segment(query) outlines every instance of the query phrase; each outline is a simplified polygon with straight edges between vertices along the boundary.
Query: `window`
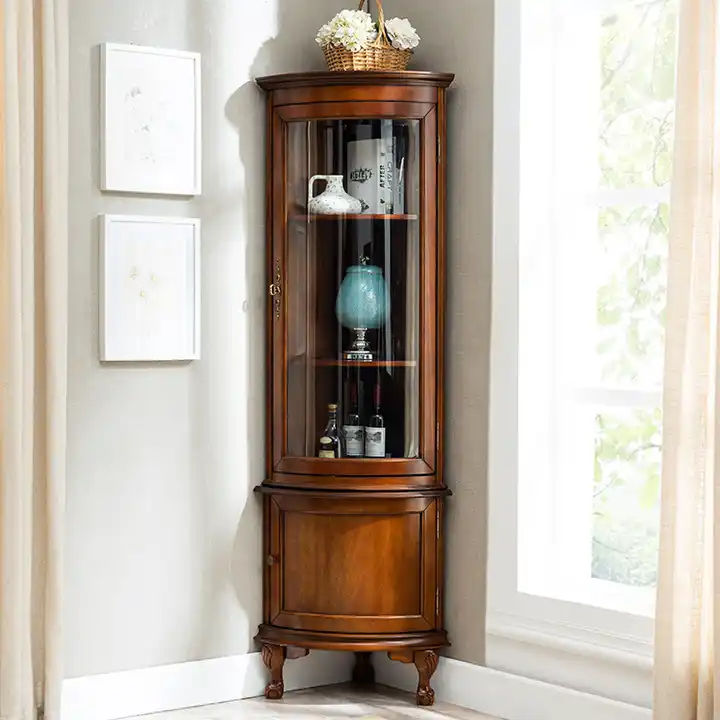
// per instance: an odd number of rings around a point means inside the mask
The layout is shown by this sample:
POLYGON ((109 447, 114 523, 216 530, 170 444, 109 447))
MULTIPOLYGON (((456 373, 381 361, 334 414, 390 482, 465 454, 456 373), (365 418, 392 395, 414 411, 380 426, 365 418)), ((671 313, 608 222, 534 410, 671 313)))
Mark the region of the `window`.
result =
POLYGON ((601 101, 599 138, 600 192, 597 245, 600 259, 596 284, 596 376, 601 388, 633 388, 639 395, 625 393, 620 404, 599 406, 595 412, 592 577, 636 587, 655 586, 657 571, 661 432, 661 396, 667 268, 667 237, 669 222, 669 188, 674 127, 674 93, 678 0, 606 2, 602 16, 601 47, 601 101))
POLYGON ((678 0, 538 0, 523 7, 520 118, 520 173, 518 275, 518 500, 518 590, 638 614, 652 614, 657 570, 664 331, 678 0))

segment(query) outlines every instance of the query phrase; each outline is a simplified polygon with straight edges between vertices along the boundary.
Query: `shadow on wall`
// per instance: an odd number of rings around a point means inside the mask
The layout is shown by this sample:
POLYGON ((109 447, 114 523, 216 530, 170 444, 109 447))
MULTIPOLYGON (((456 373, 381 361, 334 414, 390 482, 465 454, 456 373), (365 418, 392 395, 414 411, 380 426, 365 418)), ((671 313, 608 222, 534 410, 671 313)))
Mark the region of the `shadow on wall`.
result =
MULTIPOLYGON (((322 4, 312 9, 294 0, 271 0, 255 4, 254 9, 233 0, 198 0, 189 44, 203 55, 203 196, 199 200, 203 225, 203 361, 195 366, 192 430, 198 446, 195 471, 198 541, 206 543, 213 554, 200 576, 202 602, 191 651, 197 658, 256 651, 253 638, 262 619, 262 513, 260 499, 251 492, 265 477, 266 354, 265 191, 266 160, 265 145, 266 99, 253 80, 261 75, 321 68, 322 56, 312 39, 324 16, 322 4), (222 527, 213 527, 211 518, 225 517, 222 527), (235 530, 233 539, 224 536, 231 522, 235 530)), ((326 0, 330 7, 338 0, 326 0)))
POLYGON ((456 72, 456 81, 449 97, 448 120, 447 285, 446 332, 446 475, 455 495, 448 503, 446 560, 448 590, 445 614, 453 646, 449 652, 452 657, 481 665, 486 661, 486 616, 487 612, 489 411, 492 258, 493 86, 493 0, 457 0, 445 21, 428 27, 428 56, 438 68, 456 72))
POLYGON ((448 96, 447 258, 445 422, 445 476, 454 496, 449 499, 446 526, 446 626, 453 644, 447 653, 460 660, 481 664, 485 663, 487 562, 490 342, 492 259, 493 42, 494 0, 455 0, 451 3, 441 3, 436 0, 387 0, 385 14, 408 17, 417 28, 422 39, 411 69, 454 72, 457 76, 448 96))

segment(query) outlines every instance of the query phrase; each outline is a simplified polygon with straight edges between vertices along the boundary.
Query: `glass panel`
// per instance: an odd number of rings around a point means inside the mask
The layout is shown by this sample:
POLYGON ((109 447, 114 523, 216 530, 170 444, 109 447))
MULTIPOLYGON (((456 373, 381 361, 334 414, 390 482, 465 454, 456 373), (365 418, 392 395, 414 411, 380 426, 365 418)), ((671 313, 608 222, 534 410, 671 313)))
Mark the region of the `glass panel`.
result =
POLYGON ((419 177, 419 120, 366 120, 303 121, 290 123, 288 132, 287 315, 287 453, 294 457, 409 458, 419 457, 420 290, 419 177))
POLYGON ((596 288, 596 344, 597 378, 602 384, 646 388, 661 385, 664 361, 664 323, 667 289, 667 267, 669 208, 665 202, 654 205, 618 205, 599 208, 599 244, 594 263, 596 288))
POLYGON ((674 95, 678 5, 678 0, 602 0, 600 151, 601 186, 610 189, 665 186, 670 180, 674 123, 674 95))
POLYGON ((595 415, 595 462, 593 504, 592 577, 633 586, 654 586, 657 579, 657 559, 659 536, 659 501, 661 466, 661 439, 662 425, 660 408, 602 409, 595 415))

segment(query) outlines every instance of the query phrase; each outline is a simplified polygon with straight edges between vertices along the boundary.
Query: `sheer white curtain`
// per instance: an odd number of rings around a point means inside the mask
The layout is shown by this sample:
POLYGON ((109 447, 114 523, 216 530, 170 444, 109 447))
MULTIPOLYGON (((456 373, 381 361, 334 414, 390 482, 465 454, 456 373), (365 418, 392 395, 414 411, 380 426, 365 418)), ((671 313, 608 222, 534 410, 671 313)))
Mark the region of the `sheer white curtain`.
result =
POLYGON ((714 534, 714 524, 720 533, 717 484, 720 473, 720 459, 717 455, 719 395, 718 390, 718 348, 720 233, 720 117, 718 0, 681 0, 675 160, 671 217, 664 406, 663 477, 660 567, 656 621, 654 716, 656 720, 710 720, 720 717, 720 704, 715 696, 716 679, 714 654, 717 643, 715 615, 720 607, 716 581, 720 547, 714 534))
POLYGON ((68 53, 66 0, 2 0, 0 7, 0 307, 0 719, 5 720, 31 720, 41 707, 49 720, 59 719, 62 678, 61 592, 65 473, 67 314, 67 173, 68 53))

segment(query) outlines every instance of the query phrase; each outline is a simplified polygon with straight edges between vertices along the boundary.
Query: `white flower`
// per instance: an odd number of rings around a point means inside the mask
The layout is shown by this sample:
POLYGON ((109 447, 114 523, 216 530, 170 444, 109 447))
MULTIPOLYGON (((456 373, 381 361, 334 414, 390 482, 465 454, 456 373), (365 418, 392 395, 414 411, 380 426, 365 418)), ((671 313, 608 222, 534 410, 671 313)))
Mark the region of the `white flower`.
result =
POLYGON ((358 10, 344 10, 339 13, 328 23, 322 26, 316 35, 316 42, 322 47, 330 45, 337 47, 343 47, 352 52, 357 52, 368 48, 377 37, 377 29, 369 13, 358 10))
POLYGON ((385 29, 394 48, 405 50, 410 50, 418 46, 420 38, 416 30, 406 18, 393 18, 385 22, 385 29))

